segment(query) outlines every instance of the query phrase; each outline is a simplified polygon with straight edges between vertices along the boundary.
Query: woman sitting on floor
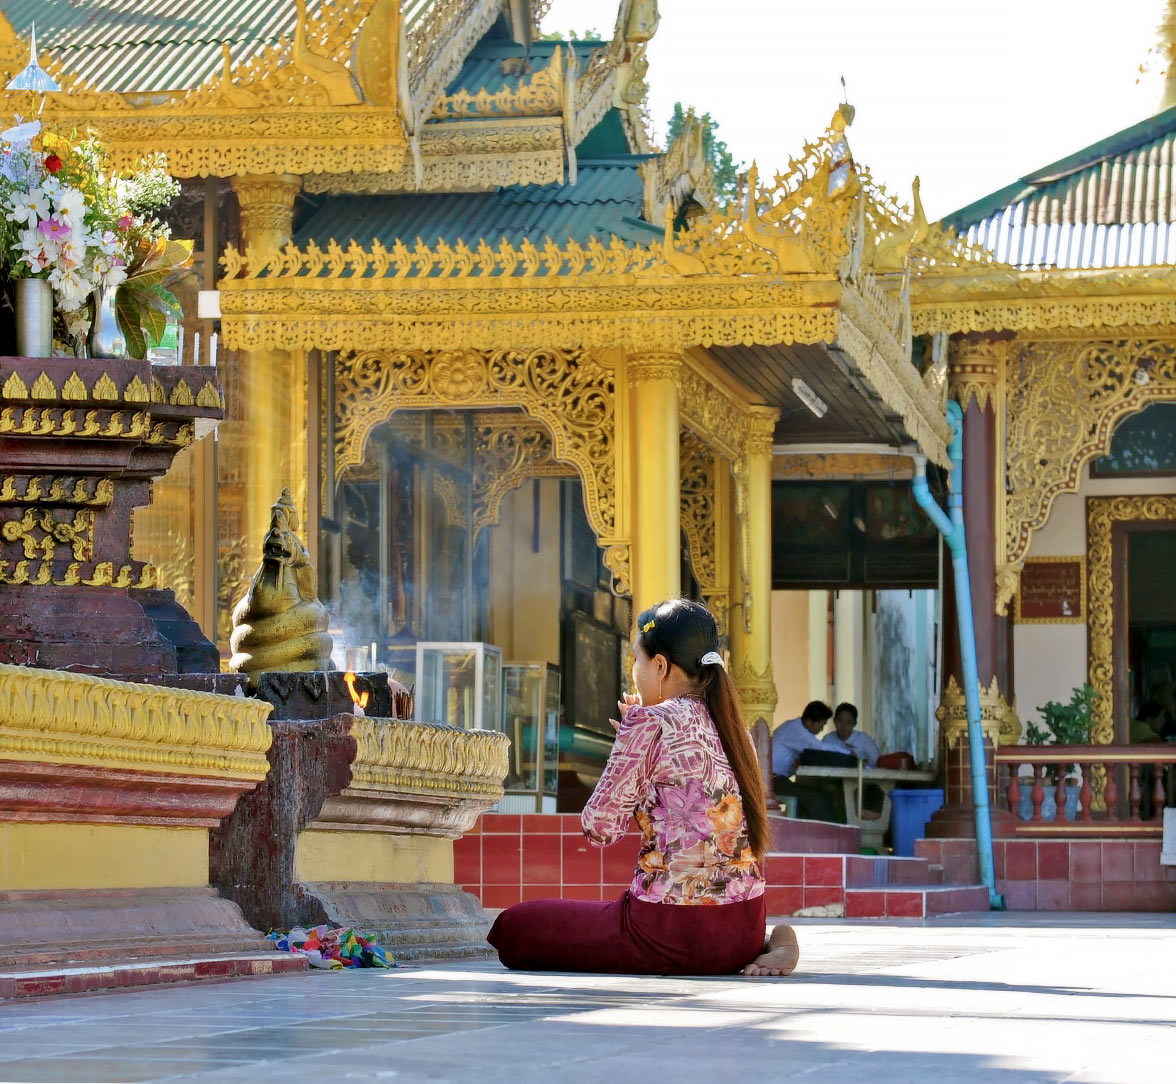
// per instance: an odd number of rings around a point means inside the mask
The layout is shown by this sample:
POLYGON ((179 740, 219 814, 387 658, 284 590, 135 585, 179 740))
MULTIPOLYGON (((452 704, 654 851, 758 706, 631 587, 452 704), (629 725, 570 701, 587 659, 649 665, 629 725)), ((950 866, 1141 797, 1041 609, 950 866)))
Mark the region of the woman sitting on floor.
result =
POLYGON ((769 831, 758 761, 742 718, 735 688, 722 663, 714 619, 705 607, 686 600, 670 600, 643 612, 637 619, 633 648, 633 682, 638 694, 620 703, 621 721, 612 720, 617 736, 601 778, 581 817, 586 837, 598 847, 621 841, 632 816, 644 835, 632 883, 621 899, 605 903, 552 899, 525 901, 502 912, 487 937, 508 968, 646 974, 712 974, 787 975, 795 968, 799 952, 792 928, 778 925, 765 945, 765 883, 760 869, 769 831))

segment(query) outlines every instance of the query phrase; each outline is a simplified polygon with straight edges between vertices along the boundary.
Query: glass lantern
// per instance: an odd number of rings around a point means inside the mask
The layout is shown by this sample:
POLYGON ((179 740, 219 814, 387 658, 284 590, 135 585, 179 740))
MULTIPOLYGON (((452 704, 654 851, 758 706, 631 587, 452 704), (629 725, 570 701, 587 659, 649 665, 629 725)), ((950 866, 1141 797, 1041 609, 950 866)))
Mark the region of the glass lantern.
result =
POLYGON ((508 774, 504 784, 506 793, 499 809, 504 812, 554 812, 558 778, 561 683, 559 668, 547 661, 503 664, 504 714, 504 730, 511 739, 508 774))
POLYGON ((502 651, 495 645, 480 643, 418 642, 416 646, 416 680, 415 697, 417 721, 445 724, 463 729, 502 729, 502 651))

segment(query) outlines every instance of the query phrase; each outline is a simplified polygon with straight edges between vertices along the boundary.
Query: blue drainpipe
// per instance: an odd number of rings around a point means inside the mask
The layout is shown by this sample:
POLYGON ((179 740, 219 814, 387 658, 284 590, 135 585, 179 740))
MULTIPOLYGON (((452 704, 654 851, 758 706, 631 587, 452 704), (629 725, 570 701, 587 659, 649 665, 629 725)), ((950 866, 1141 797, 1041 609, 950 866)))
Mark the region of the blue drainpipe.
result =
POLYGON ((989 889, 990 907, 995 910, 1004 910, 1004 900, 995 887, 993 844, 987 782, 987 770, 981 720, 978 673, 970 580, 963 516, 962 439, 963 415, 958 403, 950 401, 946 412, 953 435, 948 451, 951 464, 950 517, 944 513, 930 493, 926 477, 926 457, 916 454, 912 494, 944 538, 950 550, 953 569, 969 738, 976 830, 981 881, 989 889))

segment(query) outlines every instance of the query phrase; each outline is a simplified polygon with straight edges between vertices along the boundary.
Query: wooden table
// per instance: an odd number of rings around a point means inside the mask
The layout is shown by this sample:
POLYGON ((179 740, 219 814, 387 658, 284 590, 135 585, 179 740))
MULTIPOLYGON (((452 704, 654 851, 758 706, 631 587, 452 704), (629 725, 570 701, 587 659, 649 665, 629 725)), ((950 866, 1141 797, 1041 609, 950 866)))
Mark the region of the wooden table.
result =
POLYGON ((793 774, 799 779, 841 779, 843 783, 847 824, 861 827, 863 847, 868 846, 881 853, 883 836, 889 824, 891 809, 891 792, 898 783, 933 783, 936 777, 934 772, 925 770, 906 770, 869 768, 859 761, 859 768, 800 765, 793 774), (883 806, 880 817, 876 820, 862 821, 862 795, 865 783, 874 783, 883 791, 883 806))

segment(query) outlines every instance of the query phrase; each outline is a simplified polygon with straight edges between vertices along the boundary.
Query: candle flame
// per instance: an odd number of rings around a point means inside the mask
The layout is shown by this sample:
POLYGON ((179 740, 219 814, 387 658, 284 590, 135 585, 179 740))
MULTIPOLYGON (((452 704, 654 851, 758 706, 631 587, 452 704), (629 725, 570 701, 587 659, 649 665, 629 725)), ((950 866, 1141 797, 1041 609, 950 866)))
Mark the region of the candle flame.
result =
POLYGON ((365 691, 361 694, 357 693, 355 687, 356 676, 354 672, 349 671, 344 674, 344 681, 352 701, 362 709, 366 708, 368 704, 370 696, 369 692, 365 691))

